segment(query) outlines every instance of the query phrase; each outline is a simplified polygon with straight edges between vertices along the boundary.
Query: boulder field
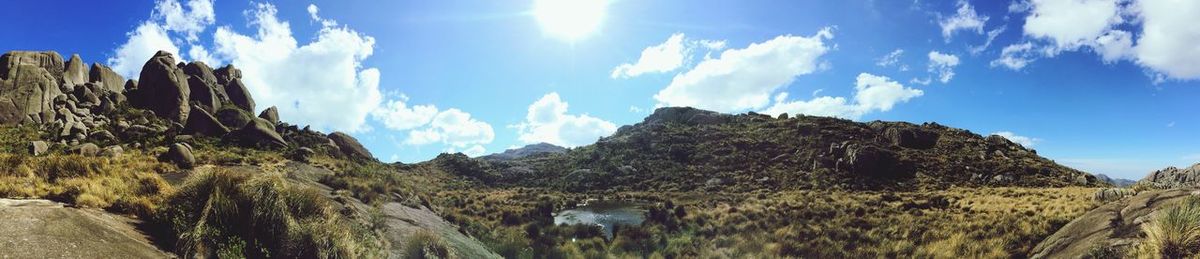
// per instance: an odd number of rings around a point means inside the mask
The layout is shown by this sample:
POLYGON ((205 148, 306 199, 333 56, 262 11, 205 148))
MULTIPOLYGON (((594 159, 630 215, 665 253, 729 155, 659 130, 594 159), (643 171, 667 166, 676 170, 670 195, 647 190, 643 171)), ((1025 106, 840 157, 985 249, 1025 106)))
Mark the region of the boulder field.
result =
MULTIPOLYGON (((88 66, 79 55, 71 55, 67 61, 55 51, 11 51, 0 56, 0 126, 27 125, 37 127, 43 134, 43 140, 30 143, 32 154, 40 154, 55 146, 87 155, 120 154, 112 151, 151 144, 147 139, 157 136, 169 136, 176 140, 185 140, 195 136, 216 137, 234 144, 273 149, 303 149, 309 152, 320 152, 337 157, 374 160, 373 155, 351 136, 339 132, 326 134, 280 121, 279 109, 272 107, 264 108, 258 117, 253 116, 256 104, 247 85, 242 80, 242 72, 231 64, 215 69, 202 62, 179 62, 171 52, 159 51, 145 63, 137 79, 127 80, 105 65, 94 63, 88 66)), ((178 153, 175 157, 191 155, 178 153)))

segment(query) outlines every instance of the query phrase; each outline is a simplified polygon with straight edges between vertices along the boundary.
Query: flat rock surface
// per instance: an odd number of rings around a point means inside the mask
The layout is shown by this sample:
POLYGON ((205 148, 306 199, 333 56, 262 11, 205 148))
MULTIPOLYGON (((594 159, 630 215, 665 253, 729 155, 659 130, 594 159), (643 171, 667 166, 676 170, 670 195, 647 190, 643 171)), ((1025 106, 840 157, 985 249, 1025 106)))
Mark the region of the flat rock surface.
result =
POLYGON ((1044 240, 1035 247, 1031 254, 1031 258, 1079 258, 1097 247, 1132 248, 1140 241, 1141 229, 1142 224, 1149 222, 1158 210, 1165 208, 1188 196, 1197 195, 1197 189, 1172 189, 1164 190, 1145 191, 1131 197, 1127 197, 1108 203, 1090 211, 1072 221, 1044 240))
POLYGON ((146 236, 134 228, 135 220, 97 210, 66 207, 61 203, 45 200, 24 200, 0 199, 0 258, 173 258, 174 256, 155 247, 146 236))

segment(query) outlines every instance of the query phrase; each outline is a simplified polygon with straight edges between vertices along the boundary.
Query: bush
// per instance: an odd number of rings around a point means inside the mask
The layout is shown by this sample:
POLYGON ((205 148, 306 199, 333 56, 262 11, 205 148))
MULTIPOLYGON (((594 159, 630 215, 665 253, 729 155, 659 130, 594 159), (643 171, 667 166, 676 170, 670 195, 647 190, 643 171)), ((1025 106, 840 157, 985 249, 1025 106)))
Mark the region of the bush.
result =
POLYGON ((375 233, 358 223, 345 218, 333 210, 328 200, 316 190, 290 184, 278 173, 264 173, 256 174, 217 170, 197 172, 184 182, 177 193, 169 197, 155 219, 165 239, 174 239, 176 252, 184 257, 220 257, 225 254, 256 258, 272 257, 285 258, 353 258, 378 256, 382 250, 375 233))
POLYGON ((1184 199, 1177 205, 1160 212, 1151 223, 1142 226, 1147 238, 1141 243, 1139 254, 1153 258, 1189 258, 1200 254, 1200 215, 1200 198, 1192 196, 1184 199))
POLYGON ((405 258, 415 259, 436 258, 456 258, 443 240, 435 234, 427 230, 422 230, 415 233, 405 244, 403 249, 405 258))

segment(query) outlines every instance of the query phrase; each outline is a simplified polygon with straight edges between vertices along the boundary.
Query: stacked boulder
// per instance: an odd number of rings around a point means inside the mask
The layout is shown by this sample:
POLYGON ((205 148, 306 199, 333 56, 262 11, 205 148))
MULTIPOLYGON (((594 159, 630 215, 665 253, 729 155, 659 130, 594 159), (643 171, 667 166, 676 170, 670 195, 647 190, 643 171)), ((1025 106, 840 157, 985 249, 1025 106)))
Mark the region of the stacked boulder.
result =
MULTIPOLYGON (((97 63, 87 66, 79 55, 73 55, 66 61, 56 52, 13 51, 0 56, 0 125, 30 124, 39 126, 55 139, 31 142, 31 153, 44 154, 50 144, 67 145, 72 152, 88 155, 121 154, 121 144, 139 146, 146 140, 190 139, 196 136, 212 137, 247 146, 276 149, 290 149, 306 158, 317 152, 333 156, 358 159, 375 159, 358 141, 343 133, 326 134, 281 122, 277 107, 266 108, 256 118, 252 114, 257 106, 242 79, 242 71, 230 65, 215 69, 202 62, 179 63, 171 53, 159 51, 145 63, 137 80, 127 80, 108 67, 97 63), (103 148, 94 143, 114 145, 103 148)), ((190 153, 191 149, 172 146, 175 153, 190 153)), ((173 154, 171 160, 185 160, 181 154, 173 154)))

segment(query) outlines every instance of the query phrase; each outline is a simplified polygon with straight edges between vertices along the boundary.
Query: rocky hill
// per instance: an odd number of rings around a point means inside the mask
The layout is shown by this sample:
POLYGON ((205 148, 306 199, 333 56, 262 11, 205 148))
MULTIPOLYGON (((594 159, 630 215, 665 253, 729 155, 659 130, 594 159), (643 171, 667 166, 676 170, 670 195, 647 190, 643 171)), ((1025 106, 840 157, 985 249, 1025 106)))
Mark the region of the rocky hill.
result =
MULTIPOLYGON (((347 192, 348 186, 329 187, 347 171, 357 170, 375 174, 392 173, 353 137, 339 132, 327 134, 281 121, 276 107, 258 108, 238 69, 231 65, 215 69, 202 62, 178 62, 171 53, 159 52, 146 62, 138 78, 127 80, 102 64, 86 65, 77 54, 65 61, 57 52, 12 51, 0 57, 0 198, 43 198, 80 207, 100 209, 145 219, 145 230, 162 244, 157 247, 184 257, 350 257, 403 257, 414 254, 457 255, 469 258, 497 258, 476 239, 463 234, 424 205, 406 200, 417 200, 418 193, 392 194, 366 204, 347 192)), ((63 245, 49 246, 21 243, 22 252, 0 248, 0 256, 25 255, 78 257, 78 251, 49 251, 74 244, 96 245, 91 241, 81 243, 61 233, 31 229, 9 221, 0 221, 0 229, 20 228, 34 235, 47 232, 35 241, 63 245)), ((134 233, 131 227, 109 221, 77 221, 51 223, 81 229, 77 236, 108 235, 112 228, 134 233)), ((141 249, 125 251, 124 257, 162 257, 143 239, 109 240, 141 249)), ((0 218, 28 218, 29 209, 0 204, 0 218)), ((103 257, 123 257, 122 250, 105 249, 103 257)), ((53 213, 78 213, 60 208, 53 213)))
POLYGON ((536 144, 531 144, 523 147, 505 150, 504 152, 484 156, 479 158, 487 160, 497 160, 501 161, 506 160, 512 160, 536 155, 549 154, 556 154, 565 153, 568 149, 566 148, 547 143, 538 143, 536 144))
POLYGON ((622 127, 612 136, 601 139, 595 144, 574 149, 565 153, 505 161, 483 162, 450 155, 442 156, 433 161, 452 171, 477 178, 487 183, 508 186, 544 186, 576 191, 589 190, 684 190, 707 189, 740 190, 769 189, 903 189, 960 186, 1108 186, 1091 175, 1060 165, 1000 136, 982 136, 968 131, 930 123, 919 125, 902 122, 875 122, 863 123, 827 117, 781 115, 777 117, 753 113, 732 115, 690 108, 659 108, 641 123, 622 127))
POLYGON ((1152 172, 1138 182, 1161 188, 1171 188, 1194 187, 1200 185, 1200 163, 1198 163, 1186 168, 1169 167, 1152 172))

